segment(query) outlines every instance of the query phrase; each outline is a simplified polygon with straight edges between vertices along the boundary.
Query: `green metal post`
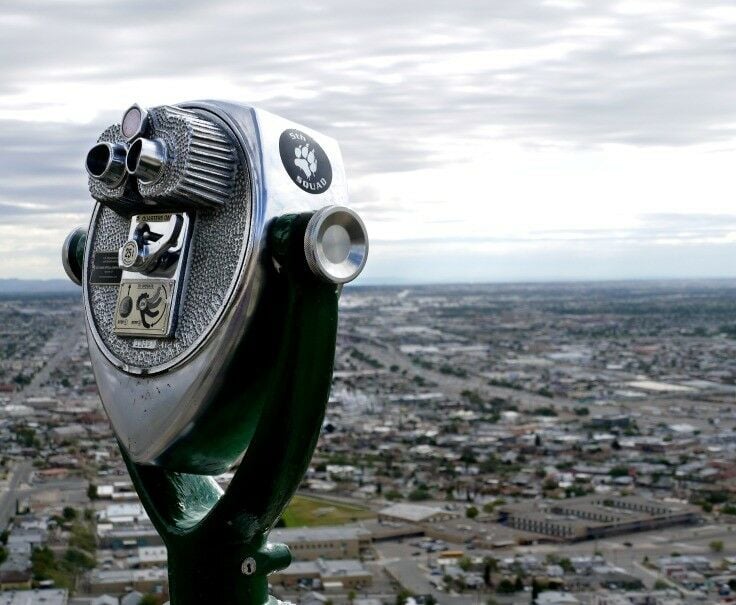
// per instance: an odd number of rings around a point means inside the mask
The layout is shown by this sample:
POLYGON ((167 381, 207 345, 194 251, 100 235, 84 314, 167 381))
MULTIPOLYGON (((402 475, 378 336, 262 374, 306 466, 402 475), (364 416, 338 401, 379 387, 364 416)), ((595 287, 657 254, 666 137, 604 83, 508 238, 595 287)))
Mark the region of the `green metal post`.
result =
POLYGON ((269 251, 275 262, 269 285, 270 292, 258 310, 254 322, 261 326, 261 337, 268 336, 273 344, 264 361, 262 348, 256 351, 244 343, 229 366, 223 369, 225 386, 214 407, 221 409, 192 440, 217 439, 219 422, 237 423, 243 428, 241 441, 222 444, 223 456, 230 457, 234 447, 246 452, 225 493, 212 477, 173 472, 162 466, 144 466, 132 462, 121 447, 129 472, 144 506, 167 548, 171 605, 260 605, 277 602, 268 593, 267 574, 288 566, 292 556, 284 544, 269 544, 266 537, 302 480, 318 440, 331 385, 337 326, 338 286, 318 281, 306 267, 303 250, 304 229, 311 214, 282 216, 270 228, 269 251))

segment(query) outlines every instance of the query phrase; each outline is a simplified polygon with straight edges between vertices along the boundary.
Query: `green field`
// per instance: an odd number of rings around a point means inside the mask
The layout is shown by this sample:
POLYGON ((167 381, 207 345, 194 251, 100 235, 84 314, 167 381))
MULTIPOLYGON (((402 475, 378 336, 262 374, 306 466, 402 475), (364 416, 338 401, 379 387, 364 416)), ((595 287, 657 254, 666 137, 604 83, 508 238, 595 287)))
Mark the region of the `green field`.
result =
POLYGON ((354 506, 326 499, 316 498, 300 495, 296 495, 291 502, 284 513, 282 519, 287 527, 300 527, 345 524, 365 519, 375 518, 375 513, 366 508, 354 506))

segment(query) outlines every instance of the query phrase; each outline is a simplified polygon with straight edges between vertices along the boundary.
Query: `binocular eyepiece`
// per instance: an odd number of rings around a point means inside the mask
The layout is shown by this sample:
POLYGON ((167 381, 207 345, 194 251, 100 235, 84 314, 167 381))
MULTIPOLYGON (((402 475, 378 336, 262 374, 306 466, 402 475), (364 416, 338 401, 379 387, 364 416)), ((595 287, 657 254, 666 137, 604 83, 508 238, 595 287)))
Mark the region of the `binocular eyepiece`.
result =
POLYGON ((126 164, 127 148, 123 145, 118 143, 102 142, 93 146, 88 153, 86 161, 86 169, 91 179, 97 180, 111 187, 115 187, 122 183, 126 176, 126 164))
POLYGON ((124 114, 119 128, 124 142, 100 142, 93 146, 87 154, 86 167, 90 179, 101 182, 111 188, 119 187, 129 175, 137 176, 141 181, 148 182, 156 180, 161 174, 166 158, 166 146, 161 140, 151 140, 144 138, 148 122, 148 113, 135 103, 124 114))
POLYGON ((202 208, 222 206, 230 193, 236 159, 232 142, 222 127, 190 110, 165 105, 149 112, 134 104, 124 114, 120 126, 114 126, 105 131, 97 144, 90 149, 86 161, 91 195, 100 202, 123 212, 140 205, 202 208))

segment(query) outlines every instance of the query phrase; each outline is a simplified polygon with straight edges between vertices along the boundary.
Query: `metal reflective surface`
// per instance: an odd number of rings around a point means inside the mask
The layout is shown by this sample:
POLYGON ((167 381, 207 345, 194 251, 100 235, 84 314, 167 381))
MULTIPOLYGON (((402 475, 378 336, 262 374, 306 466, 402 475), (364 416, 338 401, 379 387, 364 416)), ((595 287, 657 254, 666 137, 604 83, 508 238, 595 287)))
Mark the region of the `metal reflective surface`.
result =
MULTIPOLYGON (((241 348, 257 354, 264 344, 251 335, 252 324, 273 271, 273 262, 266 250, 268 225, 276 218, 289 213, 313 212, 325 206, 342 205, 347 201, 346 180, 340 152, 335 141, 303 127, 298 127, 315 138, 329 156, 332 166, 332 184, 323 194, 314 195, 300 190, 284 170, 279 152, 279 136, 295 124, 252 107, 220 102, 206 101, 181 105, 221 124, 237 143, 239 160, 247 163, 251 184, 252 206, 248 236, 243 247, 238 275, 219 305, 219 311, 206 331, 184 352, 175 359, 160 366, 144 370, 121 363, 103 343, 90 312, 88 271, 85 275, 84 290, 91 358, 102 400, 120 441, 135 463, 160 463, 164 460, 176 460, 177 469, 187 472, 208 473, 222 472, 239 454, 236 450, 241 441, 211 440, 209 445, 202 445, 196 456, 179 456, 191 439, 195 431, 206 420, 208 412, 228 386, 224 383, 225 370, 241 348)), ((259 411, 242 405, 237 428, 256 421, 259 411)), ((85 263, 91 265, 89 237, 85 263)), ((243 367, 238 375, 247 375, 248 369, 243 367)), ((91 226, 100 211, 98 204, 91 226)))
POLYGON ((84 250, 87 233, 86 229, 80 226, 71 231, 64 240, 61 253, 62 264, 66 274, 72 282, 78 285, 82 285, 83 266, 84 250))
POLYGON ((148 183, 157 180, 162 174, 167 155, 166 147, 164 142, 158 139, 151 140, 143 138, 138 138, 131 145, 128 151, 125 164, 128 173, 139 178, 141 182, 148 183))
POLYGON ((126 158, 127 150, 125 145, 119 143, 101 142, 93 146, 88 153, 85 164, 87 172, 92 179, 102 182, 111 187, 117 187, 126 179, 126 158))
POLYGON ((313 273, 325 281, 336 284, 345 284, 355 279, 362 271, 367 261, 368 251, 368 238, 366 229, 360 217, 350 209, 339 206, 323 208, 315 213, 308 224, 304 239, 304 248, 306 260, 313 273))
POLYGON ((123 136, 126 140, 131 141, 137 137, 145 134, 148 124, 148 111, 137 104, 134 104, 124 112, 121 122, 121 131, 123 136))
POLYGON ((88 230, 75 229, 63 245, 62 258, 69 278, 82 283, 90 356, 101 398, 140 499, 167 548, 171 604, 278 605, 268 591, 268 574, 288 566, 292 556, 284 544, 269 544, 266 537, 302 480, 320 434, 331 387, 341 287, 360 273, 368 256, 368 237, 361 219, 346 207, 347 189, 340 150, 334 140, 250 106, 207 101, 144 109, 134 104, 120 122, 105 129, 88 159, 90 192, 97 202, 88 230), (114 152, 127 147, 128 177, 119 182, 111 177, 114 152), (224 493, 213 477, 237 463, 237 470, 224 493))

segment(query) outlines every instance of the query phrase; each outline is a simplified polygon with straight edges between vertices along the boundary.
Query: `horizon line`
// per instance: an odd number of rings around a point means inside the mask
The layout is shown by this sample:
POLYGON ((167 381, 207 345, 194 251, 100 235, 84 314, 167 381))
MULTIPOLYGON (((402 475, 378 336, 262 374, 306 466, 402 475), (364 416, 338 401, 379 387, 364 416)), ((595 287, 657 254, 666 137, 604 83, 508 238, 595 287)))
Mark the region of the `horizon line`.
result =
MULTIPOLYGON (((350 283, 345 285, 346 288, 377 287, 416 287, 425 286, 480 285, 533 285, 556 284, 588 284, 664 282, 676 283, 689 282, 736 282, 736 276, 662 276, 658 277, 555 277, 543 278, 535 277, 515 279, 485 279, 422 281, 414 281, 401 278, 391 278, 377 279, 359 280, 359 283, 350 283)), ((58 282, 65 282, 70 288, 76 285, 64 277, 44 278, 0 277, 0 283, 12 281, 21 283, 54 284, 58 282)))

